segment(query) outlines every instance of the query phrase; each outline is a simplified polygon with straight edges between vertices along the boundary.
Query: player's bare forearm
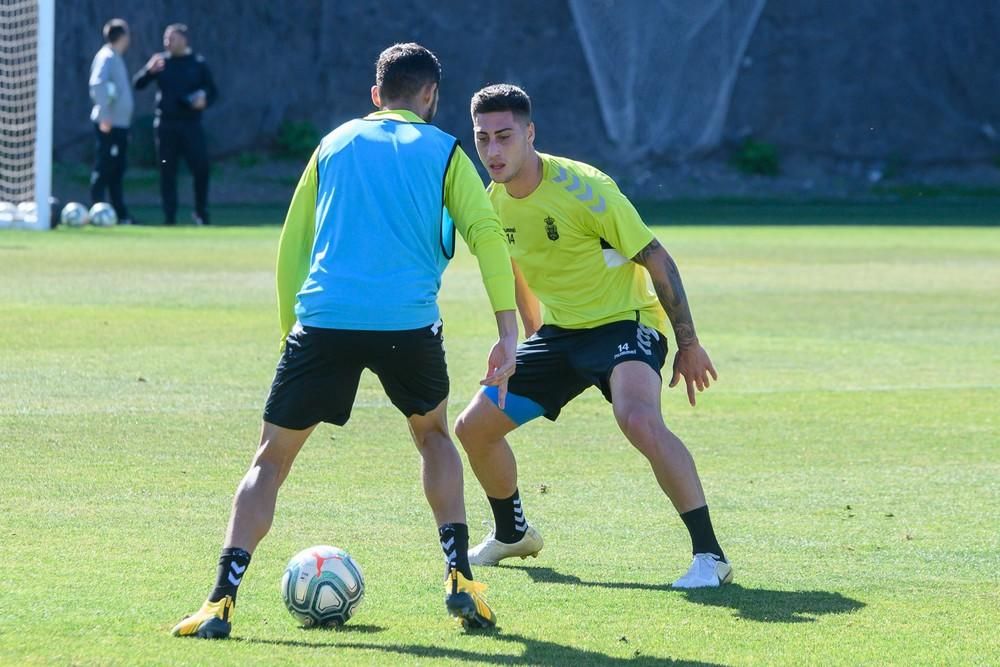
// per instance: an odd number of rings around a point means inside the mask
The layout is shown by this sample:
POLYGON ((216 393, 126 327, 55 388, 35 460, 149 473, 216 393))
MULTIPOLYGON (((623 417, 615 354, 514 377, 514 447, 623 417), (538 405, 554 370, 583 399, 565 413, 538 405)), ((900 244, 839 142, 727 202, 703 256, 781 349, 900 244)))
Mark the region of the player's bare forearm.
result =
POLYGON ((517 307, 523 323, 525 339, 530 337, 542 326, 542 321, 539 302, 537 298, 528 286, 526 280, 514 261, 511 261, 515 279, 515 296, 517 307))
POLYGON ((674 330, 678 349, 683 350, 697 345, 698 341, 691 312, 678 268, 673 259, 655 238, 632 259, 646 268, 650 275, 658 298, 668 317, 674 330))
POLYGON ((632 259, 646 268, 650 275, 659 300, 666 312, 674 329, 678 350, 674 357, 673 374, 669 387, 676 386, 682 376, 685 381, 689 402, 693 407, 696 403, 696 390, 701 391, 710 386, 711 378, 717 380, 718 376, 707 353, 701 346, 696 335, 693 320, 677 265, 655 238, 632 259))
POLYGON ((538 310, 538 302, 530 297, 523 297, 518 294, 518 310, 522 320, 525 338, 529 338, 537 332, 541 325, 541 319, 538 310))
POLYGON ((517 336, 517 324, 515 310, 502 310, 495 313, 498 330, 498 335, 500 339, 513 338, 516 342, 517 336))

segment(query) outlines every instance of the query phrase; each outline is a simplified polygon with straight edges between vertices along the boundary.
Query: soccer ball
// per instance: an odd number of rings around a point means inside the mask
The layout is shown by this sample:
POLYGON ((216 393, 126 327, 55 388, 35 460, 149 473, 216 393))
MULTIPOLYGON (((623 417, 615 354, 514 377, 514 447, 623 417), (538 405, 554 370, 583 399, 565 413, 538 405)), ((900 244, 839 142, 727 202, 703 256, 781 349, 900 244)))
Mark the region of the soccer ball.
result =
POLYGON ((92 225, 103 227, 107 227, 116 225, 118 221, 117 216, 113 207, 106 203, 95 203, 89 211, 89 220, 92 225))
POLYGON ((363 574, 360 568, 346 551, 333 546, 318 545, 301 551, 290 560, 281 581, 281 593, 286 606, 291 614, 305 627, 336 626, 344 624, 351 618, 363 599, 365 587, 363 574))
POLYGON ((20 220, 20 214, 16 205, 10 202, 0 202, 0 229, 10 227, 20 220))
POLYGON ((77 227, 88 224, 88 210, 84 205, 77 202, 69 202, 62 210, 60 217, 61 223, 68 226, 77 227))
POLYGON ((37 204, 33 201, 26 201, 18 204, 17 207, 17 213, 18 219, 15 219, 15 224, 18 220, 25 225, 33 225, 37 223, 37 204))

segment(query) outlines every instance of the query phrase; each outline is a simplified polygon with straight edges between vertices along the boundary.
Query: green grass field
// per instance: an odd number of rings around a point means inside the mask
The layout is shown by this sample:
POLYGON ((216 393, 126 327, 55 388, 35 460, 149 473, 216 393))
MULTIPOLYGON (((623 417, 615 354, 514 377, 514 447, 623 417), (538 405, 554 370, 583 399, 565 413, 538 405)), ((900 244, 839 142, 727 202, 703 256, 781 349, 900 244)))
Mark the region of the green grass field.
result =
MULTIPOLYGON (((167 636, 172 623, 198 606, 211 586, 231 495, 256 445, 260 413, 278 354, 273 279, 277 226, 84 229, 41 234, 0 231, 0 664, 18 664, 590 664, 655 665, 998 664, 1000 656, 1000 228, 902 226, 908 221, 961 225, 969 218, 940 203, 911 217, 883 207, 889 227, 835 226, 858 221, 853 208, 799 206, 788 217, 815 227, 763 227, 766 217, 752 207, 729 211, 722 227, 663 226, 656 231, 681 265, 701 336, 721 375, 693 410, 677 388, 662 396, 668 423, 686 441, 698 462, 721 540, 736 569, 736 584, 717 591, 679 592, 667 586, 689 563, 687 536, 640 455, 625 442, 598 392, 591 390, 565 410, 558 424, 532 422, 513 437, 527 515, 548 542, 538 559, 479 570, 501 622, 497 633, 462 634, 443 613, 440 552, 405 425, 371 376, 365 376, 351 422, 342 429, 322 425, 308 444, 283 490, 274 527, 255 555, 241 594, 231 642, 180 640, 167 636), (283 608, 277 586, 287 558, 305 546, 328 542, 348 549, 366 571, 368 596, 354 620, 341 630, 302 631, 283 608)), ((464 248, 446 275, 442 300, 451 373, 453 418, 475 392, 494 329, 474 265, 464 248)), ((489 508, 467 469, 466 493, 473 540, 484 534, 489 508)), ((217 223, 262 222, 281 213, 217 210, 217 223)), ((671 220, 712 219, 711 204, 671 220)))

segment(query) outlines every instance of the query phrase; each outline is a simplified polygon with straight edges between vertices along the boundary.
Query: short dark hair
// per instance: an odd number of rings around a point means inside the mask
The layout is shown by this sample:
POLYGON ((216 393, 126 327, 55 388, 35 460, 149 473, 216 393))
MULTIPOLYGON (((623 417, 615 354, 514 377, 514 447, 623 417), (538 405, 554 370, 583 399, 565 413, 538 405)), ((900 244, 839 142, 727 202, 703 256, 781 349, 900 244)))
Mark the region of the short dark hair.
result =
POLYGON ((509 111, 527 122, 531 121, 532 111, 530 98, 524 90, 514 84, 493 84, 483 88, 473 95, 471 102, 471 114, 474 116, 478 114, 485 113, 509 111))
POLYGON ((381 52, 376 63, 376 84, 383 99, 394 100, 405 100, 415 97, 425 85, 432 83, 439 84, 441 79, 441 66, 436 56, 426 48, 416 43, 397 43, 381 52))
POLYGON ((186 39, 188 36, 188 25, 181 23, 174 23, 169 25, 165 28, 164 33, 165 34, 169 32, 178 32, 182 34, 186 39))
POLYGON ((103 35, 106 42, 110 44, 116 43, 120 38, 128 33, 129 29, 127 22, 119 18, 115 18, 108 21, 103 28, 103 35))

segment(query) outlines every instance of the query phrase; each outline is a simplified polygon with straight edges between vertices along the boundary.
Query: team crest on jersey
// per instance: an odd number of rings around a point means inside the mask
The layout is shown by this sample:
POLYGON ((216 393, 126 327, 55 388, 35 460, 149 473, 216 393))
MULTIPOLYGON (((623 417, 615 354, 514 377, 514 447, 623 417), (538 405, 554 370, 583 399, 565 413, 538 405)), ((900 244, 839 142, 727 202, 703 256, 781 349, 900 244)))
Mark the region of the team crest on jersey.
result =
POLYGON ((553 218, 549 216, 544 219, 545 226, 547 235, 551 241, 555 241, 559 239, 559 235, 557 227, 553 218))

